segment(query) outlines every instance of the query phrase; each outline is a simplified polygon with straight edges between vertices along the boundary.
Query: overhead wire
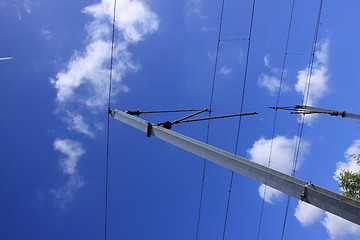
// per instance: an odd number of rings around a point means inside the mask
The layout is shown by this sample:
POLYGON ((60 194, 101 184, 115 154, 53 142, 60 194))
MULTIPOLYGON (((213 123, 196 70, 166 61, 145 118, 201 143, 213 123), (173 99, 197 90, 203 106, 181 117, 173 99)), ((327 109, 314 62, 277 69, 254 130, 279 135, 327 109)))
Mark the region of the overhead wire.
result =
MULTIPOLYGON (((256 0, 253 0, 251 18, 250 23, 248 40, 247 51, 245 66, 244 76, 243 80, 242 93, 240 108, 240 113, 242 113, 244 104, 246 88, 246 85, 248 73, 249 59, 250 55, 251 43, 252 36, 253 26, 255 11, 255 6, 256 0)), ((224 240, 225 238, 226 231, 228 218, 230 203, 231 196, 233 184, 234 175, 234 171, 232 171, 231 174, 229 188, 228 193, 226 210, 225 215, 224 225, 222 239, 224 240)), ((235 147, 235 155, 237 154, 239 139, 242 119, 241 115, 239 118, 237 132, 235 147)))
MULTIPOLYGON (((218 60, 219 51, 221 39, 222 24, 223 18, 224 6, 225 0, 222 0, 220 17, 219 24, 219 28, 218 35, 216 52, 215 59, 212 84, 210 99, 209 108, 210 110, 208 116, 211 117, 211 113, 213 102, 214 93, 216 77, 218 60)), ((199 234, 201 215, 203 197, 204 187, 205 178, 207 161, 205 158, 203 161, 202 180, 200 194, 199 206, 198 217, 196 233, 196 240, 198 240, 199 234)), ((206 142, 207 144, 209 140, 210 126, 211 120, 209 119, 208 121, 206 138, 206 142)))
POLYGON ((240 41, 245 41, 250 39, 248 38, 235 38, 233 39, 222 39, 219 41, 224 42, 240 41))
MULTIPOLYGON (((306 106, 308 101, 313 70, 315 59, 317 44, 320 25, 321 16, 323 4, 323 0, 320 0, 320 3, 317 18, 316 24, 310 57, 310 61, 308 69, 307 78, 306 84, 304 89, 302 102, 306 106)), ((292 171, 291 176, 294 176, 296 171, 299 155, 300 150, 303 131, 305 120, 305 115, 301 117, 301 121, 298 125, 298 135, 294 153, 294 159, 292 171)), ((287 220, 288 213, 290 202, 290 196, 288 196, 285 212, 284 220, 282 229, 281 240, 285 237, 284 236, 287 220)))
POLYGON ((111 108, 111 97, 112 83, 113 69, 114 47, 115 32, 116 14, 116 6, 117 0, 114 0, 113 20, 112 25, 112 30, 111 49, 110 66, 109 81, 108 102, 107 128, 106 141, 106 157, 105 178, 105 197, 104 218, 104 240, 108 239, 107 238, 108 213, 108 194, 109 172, 109 155, 110 133, 110 117, 109 113, 111 108))
MULTIPOLYGON (((285 49, 282 66, 280 77, 279 87, 278 89, 276 101, 276 107, 278 107, 280 99, 280 97, 285 70, 287 59, 288 53, 288 49, 291 32, 292 23, 293 17, 294 12, 295 0, 293 0, 291 6, 289 22, 286 41, 285 44, 285 49)), ((270 167, 272 155, 273 145, 275 134, 277 120, 277 116, 278 112, 276 108, 274 115, 271 140, 269 156, 268 163, 267 167, 270 167)), ((261 230, 263 214, 265 201, 267 187, 265 184, 264 192, 262 198, 262 199, 259 222, 258 226, 257 239, 259 239, 261 230)))

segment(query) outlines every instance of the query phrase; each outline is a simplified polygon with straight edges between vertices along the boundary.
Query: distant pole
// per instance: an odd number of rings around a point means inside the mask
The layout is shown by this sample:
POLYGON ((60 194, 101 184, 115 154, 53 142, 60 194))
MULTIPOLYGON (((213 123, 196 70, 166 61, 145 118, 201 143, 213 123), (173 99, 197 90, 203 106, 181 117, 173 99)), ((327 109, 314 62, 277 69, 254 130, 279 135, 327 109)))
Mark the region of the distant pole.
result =
POLYGON ((146 121, 137 117, 130 115, 118 110, 110 110, 109 113, 111 117, 144 132, 149 136, 154 136, 167 142, 215 163, 226 168, 278 190, 338 216, 360 225, 360 202, 354 200, 315 185, 285 174, 238 156, 212 146, 191 138, 146 121))

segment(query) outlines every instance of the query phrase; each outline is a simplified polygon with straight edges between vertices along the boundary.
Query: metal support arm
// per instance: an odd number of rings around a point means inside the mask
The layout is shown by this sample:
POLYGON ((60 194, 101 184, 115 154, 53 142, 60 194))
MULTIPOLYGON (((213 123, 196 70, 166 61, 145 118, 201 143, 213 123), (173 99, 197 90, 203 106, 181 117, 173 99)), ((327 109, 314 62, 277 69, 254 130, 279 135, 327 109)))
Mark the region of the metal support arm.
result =
POLYGON ((344 118, 351 118, 360 120, 360 115, 358 114, 349 113, 345 111, 339 111, 327 109, 320 108, 316 107, 301 105, 297 105, 293 107, 269 107, 273 109, 288 110, 293 111, 295 111, 290 113, 293 114, 308 114, 319 113, 328 114, 332 116, 340 116, 344 118))
POLYGON ((167 142, 215 163, 226 168, 236 172, 242 175, 264 184, 303 201, 355 223, 360 225, 360 202, 353 200, 315 185, 277 171, 212 146, 183 135, 156 125, 152 124, 152 128, 148 127, 149 122, 134 116, 130 115, 118 110, 110 110, 110 116, 116 119, 142 131, 150 135, 157 137, 167 142))

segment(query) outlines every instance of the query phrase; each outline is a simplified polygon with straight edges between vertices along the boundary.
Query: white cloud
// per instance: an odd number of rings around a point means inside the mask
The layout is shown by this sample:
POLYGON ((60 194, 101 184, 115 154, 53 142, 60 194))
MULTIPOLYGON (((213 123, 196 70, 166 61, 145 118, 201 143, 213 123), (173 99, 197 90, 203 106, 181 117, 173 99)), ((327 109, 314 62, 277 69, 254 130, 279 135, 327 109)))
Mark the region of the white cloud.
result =
POLYGON ((356 140, 355 140, 351 146, 347 149, 344 155, 345 161, 341 161, 336 163, 337 169, 335 172, 334 177, 335 181, 342 169, 344 169, 349 170, 355 172, 360 171, 360 167, 356 162, 356 161, 352 156, 360 153, 360 139, 356 140))
MULTIPOLYGON (((89 42, 84 50, 73 54, 65 69, 61 71, 57 74, 56 78, 51 80, 57 91, 57 101, 61 103, 70 102, 78 102, 83 103, 90 107, 98 107, 106 105, 109 80, 109 65, 111 49, 111 28, 113 12, 113 0, 104 0, 99 3, 86 7, 83 12, 92 15, 94 19, 87 27, 88 36, 89 42)), ((120 82, 128 71, 136 71, 138 67, 133 62, 127 48, 129 44, 134 44, 143 39, 146 34, 151 33, 157 30, 159 21, 156 15, 150 11, 143 2, 135 0, 122 0, 117 2, 116 21, 116 26, 122 38, 115 43, 114 55, 113 78, 113 95, 121 91, 126 92, 130 90, 120 82)))
POLYGON ((307 203, 302 201, 299 201, 294 214, 297 219, 301 224, 303 226, 309 226, 318 221, 319 221, 322 216, 324 212, 323 210, 307 203))
MULTIPOLYGON (((309 66, 304 69, 299 71, 297 76, 298 80, 295 86, 296 91, 302 95, 308 96, 307 100, 305 99, 303 103, 309 106, 315 106, 318 102, 325 94, 329 92, 329 88, 328 83, 329 79, 328 66, 328 57, 329 39, 318 45, 318 50, 315 54, 315 59, 312 71, 311 79, 309 75, 310 70, 309 66), (311 80, 309 88, 307 84, 311 80)), ((317 116, 313 114, 306 116, 305 121, 306 123, 311 124, 317 116)))
MULTIPOLYGON (((84 8, 83 13, 91 15, 93 19, 86 27, 87 34, 86 45, 83 50, 74 51, 70 59, 65 65, 64 69, 60 70, 51 82, 58 92, 56 98, 58 105, 58 113, 65 113, 63 118, 68 125, 68 128, 82 134, 92 137, 94 137, 94 133, 84 119, 83 115, 68 110, 78 108, 73 104, 79 104, 84 112, 86 107, 90 108, 91 112, 95 113, 102 107, 106 106, 108 96, 107 96, 109 84, 112 27, 114 0, 102 0, 100 3, 94 4, 84 8)), ((138 68, 137 64, 133 63, 132 57, 128 49, 130 44, 135 44, 144 39, 145 35, 153 32, 158 29, 159 21, 157 15, 150 11, 148 7, 140 0, 118 0, 116 12, 116 34, 114 48, 114 55, 112 77, 112 94, 115 95, 121 91, 128 92, 129 90, 122 82, 124 75, 130 71, 136 71, 138 68)), ((65 207, 72 199, 76 191, 83 186, 84 182, 78 173, 77 168, 78 161, 85 151, 79 142, 66 139, 56 139, 54 143, 54 149, 59 151, 66 156, 59 160, 59 165, 61 170, 67 177, 67 183, 63 186, 57 189, 50 191, 58 201, 61 208, 65 207)), ((51 38, 51 32, 44 30, 41 33, 45 40, 51 38)), ((93 124, 99 128, 99 124, 93 124)))
POLYGON ((344 239, 346 236, 351 235, 355 236, 360 237, 360 226, 344 219, 330 213, 326 212, 326 215, 322 223, 325 227, 331 239, 344 239))
POLYGON ((67 111, 65 119, 69 126, 68 127, 69 130, 74 130, 79 133, 84 134, 90 137, 95 137, 95 135, 91 130, 90 132, 89 126, 84 120, 83 116, 79 114, 75 114, 68 111, 67 111))
MULTIPOLYGON (((329 90, 328 85, 328 81, 329 77, 327 67, 325 66, 319 66, 314 68, 311 78, 310 88, 307 101, 305 99, 303 103, 305 106, 305 102, 307 106, 316 106, 317 103, 319 99, 323 97, 329 90)), ((295 87, 297 92, 303 94, 308 77, 307 69, 298 72, 298 81, 295 87)))
MULTIPOLYGON (((73 130, 77 132, 91 137, 95 136, 94 131, 91 131, 89 126, 84 120, 84 115, 75 114, 68 110, 73 109, 75 104, 81 104, 82 109, 86 111, 85 107, 90 108, 91 112, 95 113, 107 104, 108 98, 111 50, 111 41, 114 0, 102 0, 101 2, 84 8, 83 13, 91 15, 93 19, 90 23, 86 25, 87 37, 87 43, 84 49, 79 51, 75 51, 63 69, 59 71, 54 79, 49 79, 57 91, 56 98, 59 113, 65 113, 63 119, 68 125, 68 129, 73 130)), ((130 44, 135 44, 144 39, 144 36, 157 30, 159 23, 158 17, 140 0, 121 0, 117 2, 116 17, 116 31, 119 35, 115 37, 113 66, 112 77, 112 94, 113 96, 120 92, 129 92, 128 87, 123 84, 123 80, 126 73, 138 70, 138 65, 134 63, 132 56, 128 49, 130 44)), ((46 40, 51 39, 51 32, 44 30, 41 33, 46 40)))
MULTIPOLYGON (((137 0, 122 0, 117 2, 116 15, 116 26, 121 32, 126 42, 135 43, 143 39, 144 35, 154 32, 158 29, 158 19, 157 15, 150 11, 146 5, 142 2, 137 0)), ((95 19, 100 20, 105 18, 111 23, 113 16, 113 12, 114 0, 102 0, 101 3, 92 5, 85 8, 84 12, 92 15, 95 19)))
POLYGON ((61 153, 65 155, 65 157, 60 159, 60 160, 59 164, 62 171, 66 174, 71 175, 75 173, 77 165, 78 162, 80 157, 85 153, 85 151, 79 142, 67 139, 56 139, 54 142, 54 149, 61 152, 61 153))
POLYGON ((226 78, 227 78, 231 75, 232 71, 232 69, 228 67, 224 66, 220 68, 219 73, 221 75, 226 78))
POLYGON ((84 184, 84 182, 78 173, 77 169, 77 165, 80 158, 85 152, 85 151, 79 142, 67 139, 55 139, 54 144, 54 149, 61 152, 66 157, 59 159, 59 165, 61 170, 67 177, 67 181, 65 185, 57 189, 52 189, 51 192, 56 199, 58 204, 61 209, 65 209, 67 205, 71 202, 76 191, 81 188, 84 184))
POLYGON ((280 86, 280 81, 277 77, 268 75, 267 74, 263 74, 259 77, 258 81, 258 85, 259 87, 263 87, 267 89, 267 90, 271 95, 275 95, 275 93, 277 93, 280 86))
MULTIPOLYGON (((264 66, 270 70, 272 74, 276 74, 276 76, 274 75, 266 74, 262 73, 258 79, 258 86, 267 90, 269 94, 273 96, 279 91, 280 83, 280 78, 279 78, 281 73, 279 69, 277 68, 272 67, 270 63, 270 56, 265 54, 264 59, 264 66)), ((281 83, 281 91, 284 92, 288 92, 290 89, 285 83, 281 83)), ((284 70, 284 77, 286 74, 286 70, 284 70)))
MULTIPOLYGON (((287 174, 291 174, 292 169, 293 165, 295 146, 298 139, 296 136, 292 138, 288 138, 284 136, 278 136, 273 139, 272 147, 271 160, 270 167, 276 170, 287 174)), ((266 166, 268 165, 270 151, 271 145, 271 139, 260 138, 259 140, 255 141, 251 149, 246 150, 250 156, 250 160, 266 166)), ((304 156, 308 151, 310 144, 308 141, 302 140, 296 169, 299 168, 304 157, 304 156)), ((267 187, 265 199, 267 202, 272 203, 276 200, 280 200, 280 193, 277 193, 277 190, 273 190, 267 187)), ((265 187, 261 185, 259 189, 260 196, 263 197, 264 188, 265 187)))
MULTIPOLYGON (((102 40, 97 40, 87 45, 85 52, 81 54, 75 53, 70 61, 69 61, 67 69, 58 73, 56 77, 57 79, 52 81, 57 91, 57 99, 59 102, 78 101, 82 102, 91 107, 98 107, 106 104, 109 72, 106 66, 108 61, 111 47, 110 43, 102 40), (85 85, 87 92, 82 91, 81 94, 74 96, 74 92, 82 86, 80 85, 85 85)), ((127 71, 131 69, 136 69, 132 64, 129 54, 126 52, 121 52, 120 47, 117 47, 115 54, 122 62, 118 62, 114 67, 113 83, 120 82, 123 75, 127 71)), ((120 90, 127 91, 127 88, 123 86, 120 90)))
POLYGON ((283 193, 275 189, 270 187, 263 184, 261 184, 258 190, 259 191, 259 195, 268 203, 273 204, 277 201, 279 201, 282 199, 283 193))
MULTIPOLYGON (((293 162, 295 146, 298 139, 296 136, 290 138, 283 136, 278 136, 273 139, 272 151, 271 156, 271 162, 270 167, 278 171, 288 174, 290 174, 293 166, 293 162)), ((253 161, 263 165, 267 165, 268 163, 271 144, 271 139, 266 139, 262 137, 253 144, 252 148, 247 151, 250 155, 250 159, 253 161)), ((308 141, 302 140, 301 145, 297 167, 298 169, 305 155, 307 153, 310 144, 308 141)))

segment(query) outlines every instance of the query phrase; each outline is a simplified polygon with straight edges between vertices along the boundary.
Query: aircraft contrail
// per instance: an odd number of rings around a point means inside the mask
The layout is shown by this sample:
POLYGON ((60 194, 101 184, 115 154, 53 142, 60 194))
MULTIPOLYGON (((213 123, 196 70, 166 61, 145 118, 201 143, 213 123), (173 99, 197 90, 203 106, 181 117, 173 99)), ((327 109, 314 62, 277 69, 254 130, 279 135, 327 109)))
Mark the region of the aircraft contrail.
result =
POLYGON ((14 58, 12 57, 3 57, 5 58, 0 58, 0 62, 2 60, 9 60, 14 58))

